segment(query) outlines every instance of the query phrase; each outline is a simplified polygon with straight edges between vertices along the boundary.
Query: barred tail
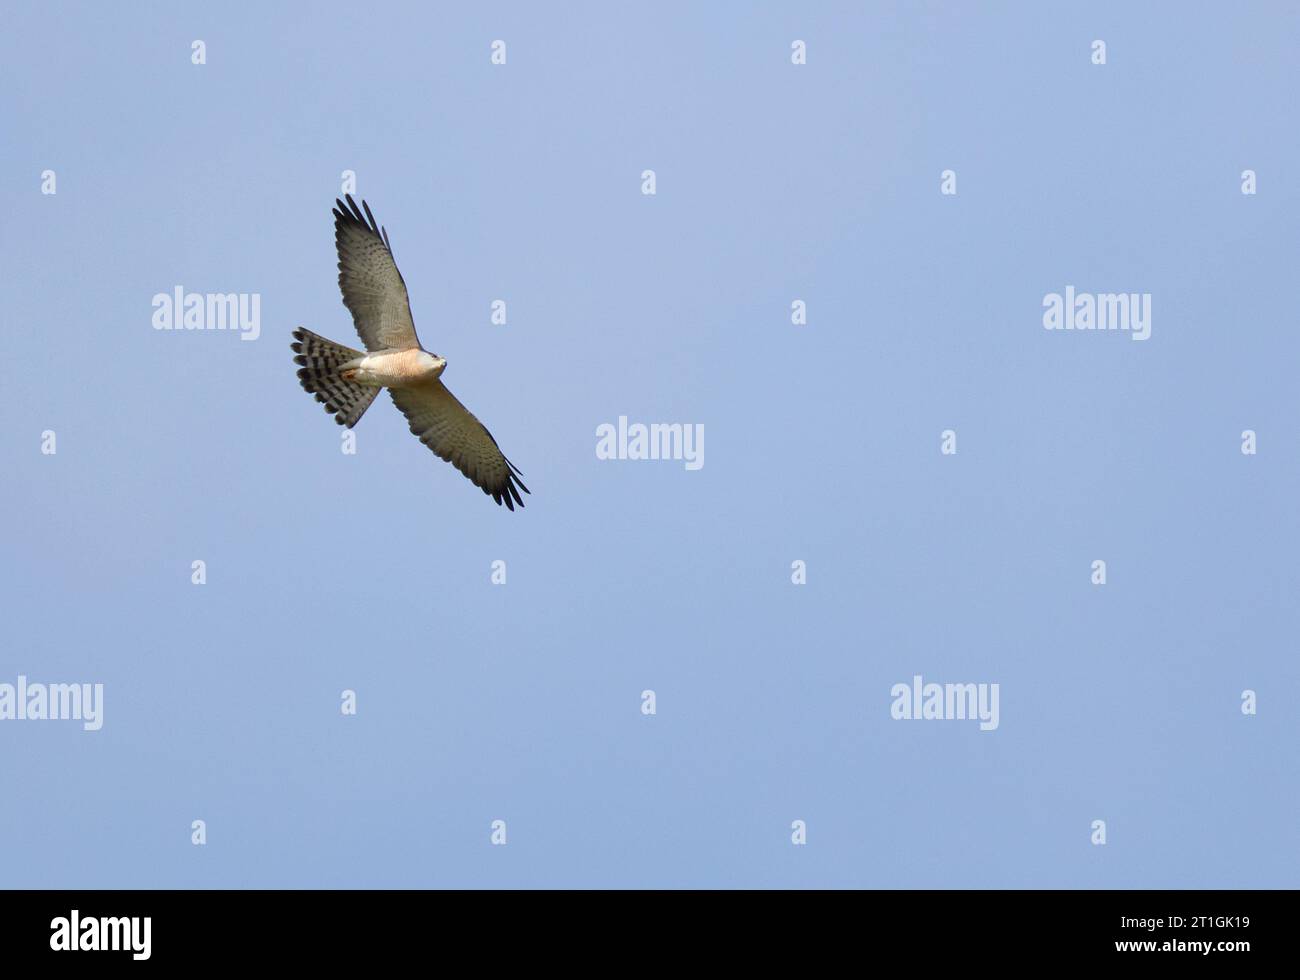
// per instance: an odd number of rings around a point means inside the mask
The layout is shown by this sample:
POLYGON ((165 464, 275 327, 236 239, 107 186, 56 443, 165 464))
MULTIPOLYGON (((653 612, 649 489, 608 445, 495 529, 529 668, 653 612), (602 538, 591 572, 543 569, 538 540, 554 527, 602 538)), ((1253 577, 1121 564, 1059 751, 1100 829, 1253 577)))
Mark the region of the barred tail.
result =
POLYGON ((351 428, 362 416, 376 397, 380 389, 343 380, 338 373, 343 365, 356 358, 364 356, 362 352, 345 347, 300 327, 293 331, 294 342, 291 346, 296 354, 294 361, 301 366, 297 373, 302 387, 324 405, 326 411, 334 415, 336 422, 351 428))

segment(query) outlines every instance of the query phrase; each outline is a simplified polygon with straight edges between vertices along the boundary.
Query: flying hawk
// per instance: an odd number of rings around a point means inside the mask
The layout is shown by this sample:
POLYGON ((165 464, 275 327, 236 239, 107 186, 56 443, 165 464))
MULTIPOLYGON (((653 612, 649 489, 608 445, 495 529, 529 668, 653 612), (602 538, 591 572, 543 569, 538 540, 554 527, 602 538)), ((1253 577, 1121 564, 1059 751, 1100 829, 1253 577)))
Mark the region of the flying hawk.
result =
POLYGON ((349 194, 334 209, 340 289, 366 353, 342 346, 301 327, 293 331, 295 359, 302 387, 317 398, 340 425, 355 426, 381 389, 387 387, 396 405, 409 422, 410 431, 443 460, 450 462, 494 500, 513 511, 515 505, 524 506, 518 490, 529 491, 519 478, 522 474, 503 454, 491 434, 440 381, 447 359, 423 350, 416 334, 404 280, 396 266, 386 230, 378 226, 367 203, 363 200, 364 215, 349 194))

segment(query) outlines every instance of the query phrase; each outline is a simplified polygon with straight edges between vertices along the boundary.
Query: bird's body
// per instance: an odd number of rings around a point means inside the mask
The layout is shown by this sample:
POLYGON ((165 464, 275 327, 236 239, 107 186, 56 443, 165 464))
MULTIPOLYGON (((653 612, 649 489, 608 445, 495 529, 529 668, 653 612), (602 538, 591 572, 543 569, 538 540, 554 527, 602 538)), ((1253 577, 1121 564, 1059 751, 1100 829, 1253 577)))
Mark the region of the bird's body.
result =
POLYGON ((387 350, 363 355, 350 361, 343 366, 340 372, 341 378, 367 386, 397 388, 416 386, 434 381, 442 374, 447 361, 418 348, 406 350, 387 350))
POLYGON ((520 479, 521 474, 500 450, 491 434, 444 386, 440 379, 448 361, 422 348, 416 336, 405 285, 393 258, 386 231, 378 226, 364 200, 362 211, 349 196, 334 209, 341 292, 366 350, 361 352, 334 342, 301 327, 295 330, 293 344, 300 382, 343 425, 353 427, 383 387, 387 389, 415 435, 439 457, 450 462, 494 500, 511 510, 524 504, 518 491, 529 492, 520 479))

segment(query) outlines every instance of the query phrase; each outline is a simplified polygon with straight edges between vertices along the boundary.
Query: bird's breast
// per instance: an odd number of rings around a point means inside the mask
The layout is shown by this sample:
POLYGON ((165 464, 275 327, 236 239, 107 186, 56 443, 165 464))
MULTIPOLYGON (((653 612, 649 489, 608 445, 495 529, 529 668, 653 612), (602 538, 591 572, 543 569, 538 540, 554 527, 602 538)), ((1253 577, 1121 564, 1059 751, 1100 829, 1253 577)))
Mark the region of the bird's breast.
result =
POLYGON ((418 348, 404 351, 383 351, 365 355, 360 361, 356 380, 362 383, 392 388, 403 387, 427 381, 437 377, 442 372, 431 367, 428 355, 418 348))

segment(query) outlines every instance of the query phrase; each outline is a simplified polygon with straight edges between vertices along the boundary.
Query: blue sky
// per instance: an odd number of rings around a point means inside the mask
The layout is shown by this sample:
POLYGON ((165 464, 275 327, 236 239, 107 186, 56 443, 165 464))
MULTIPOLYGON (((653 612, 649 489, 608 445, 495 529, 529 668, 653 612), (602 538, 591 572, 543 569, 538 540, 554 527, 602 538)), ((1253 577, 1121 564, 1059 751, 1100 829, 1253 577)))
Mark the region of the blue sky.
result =
POLYGON ((5 269, 4 564, 0 681, 103 683, 103 729, 62 721, 0 721, 0 885, 40 887, 441 886, 1294 887, 1297 882, 1297 481, 1300 477, 1294 291, 1300 146, 1293 126, 1300 16, 1289 4, 1158 4, 482 5, 462 10, 373 4, 275 10, 252 4, 18 7, 0 44, 5 269), (390 235, 424 345, 449 359, 443 381, 487 424, 534 493, 511 515, 418 445, 386 396, 358 424, 356 455, 341 453, 339 429, 298 387, 288 345, 295 325, 356 345, 338 290, 330 209, 346 169, 390 235), (1043 330, 1042 300, 1065 289, 1152 294, 1152 337, 1043 330), (261 336, 153 330, 151 297, 175 289, 260 294, 261 336), (1000 723, 892 720, 890 688, 914 677, 1000 685, 1000 723), (704 425, 706 465, 596 459, 596 427, 619 419, 704 425), (491 821, 507 821, 508 845, 490 844, 491 821), (494 299, 507 301, 507 325, 488 322, 494 299), (357 715, 340 714, 342 690, 357 692, 357 715), (939 453, 943 430, 957 432, 957 455, 939 453))

